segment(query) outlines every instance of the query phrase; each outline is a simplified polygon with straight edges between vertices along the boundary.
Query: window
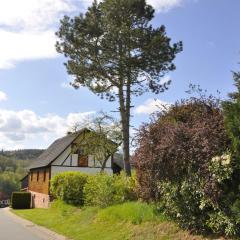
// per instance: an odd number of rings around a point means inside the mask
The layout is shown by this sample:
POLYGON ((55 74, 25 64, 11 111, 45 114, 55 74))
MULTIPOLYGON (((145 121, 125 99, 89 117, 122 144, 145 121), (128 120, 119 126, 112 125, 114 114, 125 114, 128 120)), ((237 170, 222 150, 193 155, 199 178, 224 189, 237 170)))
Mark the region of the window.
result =
POLYGON ((78 155, 78 166, 81 167, 88 167, 88 156, 80 155, 78 155))
POLYGON ((78 166, 81 167, 88 167, 88 156, 84 155, 82 150, 78 150, 78 166))
POLYGON ((39 171, 37 171, 37 181, 39 181, 39 171))
POLYGON ((45 182, 46 180, 46 168, 44 171, 44 177, 43 181, 45 182))

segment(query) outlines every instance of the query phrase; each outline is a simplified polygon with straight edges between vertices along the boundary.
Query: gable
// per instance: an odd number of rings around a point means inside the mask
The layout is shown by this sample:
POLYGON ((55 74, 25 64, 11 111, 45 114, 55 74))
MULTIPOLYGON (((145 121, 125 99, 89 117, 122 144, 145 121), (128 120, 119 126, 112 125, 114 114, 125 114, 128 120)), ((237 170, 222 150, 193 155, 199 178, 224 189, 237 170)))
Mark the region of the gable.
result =
MULTIPOLYGON (((89 130, 85 128, 80 131, 76 132, 77 133, 70 134, 62 138, 58 139, 50 145, 48 149, 43 152, 35 161, 30 167, 30 169, 42 168, 48 166, 52 164, 59 164, 66 160, 70 155, 71 154, 80 149, 81 149, 81 145, 85 144, 89 139, 93 136, 89 130)), ((117 145, 113 142, 109 140, 109 144, 115 146, 117 145)))
POLYGON ((58 139, 50 145, 48 149, 43 152, 35 161, 30 167, 30 169, 41 168, 49 165, 63 153, 71 144, 82 132, 86 131, 86 129, 84 129, 80 131, 73 134, 70 134, 62 138, 58 139))

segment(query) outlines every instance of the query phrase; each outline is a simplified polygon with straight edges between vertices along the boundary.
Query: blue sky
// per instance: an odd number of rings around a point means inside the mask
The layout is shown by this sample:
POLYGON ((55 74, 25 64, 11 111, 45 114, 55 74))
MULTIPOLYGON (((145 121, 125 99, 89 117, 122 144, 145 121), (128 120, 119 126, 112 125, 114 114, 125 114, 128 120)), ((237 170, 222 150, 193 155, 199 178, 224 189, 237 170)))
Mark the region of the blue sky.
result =
MULTIPOLYGON (((75 90, 67 85, 71 79, 67 74, 63 63, 65 59, 56 53, 54 46, 56 40, 54 34, 57 29, 59 20, 64 14, 73 15, 84 11, 91 1, 71 0, 3 0, 0 4, 0 148, 8 149, 29 148, 45 148, 56 138, 64 135, 69 127, 76 122, 85 119, 88 115, 101 110, 109 112, 116 109, 117 103, 110 103, 94 95, 86 89, 75 90)), ((239 14, 240 6, 240 0, 148 0, 156 9, 155 19, 153 21, 153 26, 165 25, 168 34, 174 42, 182 40, 184 45, 183 52, 178 55, 175 62, 178 69, 165 77, 173 79, 169 90, 160 95, 148 94, 133 100, 134 104, 132 124, 137 128, 140 123, 149 119, 149 115, 156 107, 159 102, 172 102, 186 96, 186 91, 190 83, 198 84, 213 94, 219 89, 222 97, 226 98, 228 92, 233 91, 232 70, 240 69, 238 62, 240 62, 240 35, 239 26, 240 18, 239 14)))

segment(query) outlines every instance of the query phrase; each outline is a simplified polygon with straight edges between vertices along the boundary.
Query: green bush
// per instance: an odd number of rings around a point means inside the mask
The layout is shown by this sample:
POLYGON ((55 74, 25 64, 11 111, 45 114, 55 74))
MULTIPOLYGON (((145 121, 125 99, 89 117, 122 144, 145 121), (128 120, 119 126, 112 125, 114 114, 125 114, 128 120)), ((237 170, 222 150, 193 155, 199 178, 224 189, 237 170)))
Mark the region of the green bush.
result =
POLYGON ((198 188, 199 186, 195 179, 189 180, 185 180, 180 183, 176 184, 169 182, 161 182, 159 185, 159 190, 161 193, 161 198, 157 205, 159 210, 179 223, 180 226, 184 228, 197 230, 198 231, 205 231, 209 229, 206 223, 208 216, 206 209, 207 209, 207 203, 203 202, 204 196, 202 191, 198 188))
MULTIPOLYGON (((141 128, 136 138, 138 146, 134 156, 139 185, 139 194, 141 198, 147 201, 155 201, 161 211, 172 218, 182 227, 198 232, 208 232, 230 236, 240 236, 240 190, 239 186, 240 182, 240 153, 238 145, 240 146, 239 135, 239 121, 237 114, 240 104, 240 93, 238 93, 238 98, 233 101, 228 103, 228 108, 224 112, 219 99, 215 99, 212 95, 208 97, 200 94, 200 98, 193 97, 176 103, 168 109, 157 114, 150 124, 144 124, 141 128), (225 122, 228 118, 228 132, 225 128, 225 122), (232 104, 237 108, 232 110, 232 104), (225 116, 227 111, 229 115, 225 116)), ((238 84, 240 87, 240 77, 238 84)))
POLYGON ((11 205, 13 209, 30 209, 31 205, 31 193, 29 192, 13 192, 12 194, 11 201, 11 205))
MULTIPOLYGON (((236 194, 232 192, 227 193, 221 192, 221 199, 220 203, 215 202, 208 198, 208 197, 204 192, 203 186, 207 183, 201 181, 196 176, 174 184, 168 181, 159 183, 159 190, 161 197, 158 203, 158 210, 178 222, 181 227, 194 230, 198 232, 212 232, 218 234, 230 236, 240 236, 240 198, 232 200, 236 198, 236 194)), ((215 175, 219 180, 219 184, 222 184, 220 178, 222 179, 224 175, 222 175, 219 179, 217 174, 215 175)), ((219 168, 219 172, 226 171, 219 168)), ((214 171, 218 170, 215 166, 214 171)))
POLYGON ((66 173, 61 173, 55 176, 51 181, 51 194, 56 198, 65 202, 69 204, 78 205, 84 205, 83 189, 87 181, 89 175, 78 172, 64 172, 66 173))
POLYGON ((109 175, 102 173, 92 176, 90 175, 84 188, 84 201, 86 205, 93 206, 106 207, 115 204, 123 203, 124 202, 134 200, 136 199, 135 188, 136 182, 134 177, 128 178, 123 172, 119 175, 109 175))

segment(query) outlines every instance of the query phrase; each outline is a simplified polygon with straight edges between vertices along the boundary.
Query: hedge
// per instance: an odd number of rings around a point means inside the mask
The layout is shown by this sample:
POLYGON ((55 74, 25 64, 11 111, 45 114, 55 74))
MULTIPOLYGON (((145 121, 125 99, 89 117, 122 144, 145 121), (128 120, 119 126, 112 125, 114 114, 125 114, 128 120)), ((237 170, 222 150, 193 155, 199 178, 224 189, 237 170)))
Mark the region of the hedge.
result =
POLYGON ((87 181, 88 175, 83 173, 77 172, 66 172, 56 175, 51 181, 51 194, 52 194, 54 198, 59 199, 69 204, 78 205, 83 205, 84 201, 83 194, 83 189, 87 181))
POLYGON ((116 204, 124 203, 125 202, 135 200, 137 199, 135 191, 136 187, 136 181, 135 176, 131 177, 127 177, 123 172, 119 175, 109 175, 105 173, 99 173, 95 175, 89 176, 86 183, 83 191, 84 195, 84 204, 90 206, 107 207, 116 204))
POLYGON ((30 209, 31 207, 31 193, 29 192, 13 192, 12 194, 11 201, 11 205, 13 209, 30 209))

